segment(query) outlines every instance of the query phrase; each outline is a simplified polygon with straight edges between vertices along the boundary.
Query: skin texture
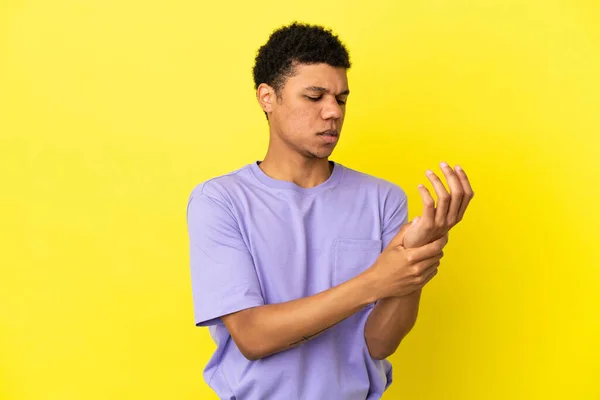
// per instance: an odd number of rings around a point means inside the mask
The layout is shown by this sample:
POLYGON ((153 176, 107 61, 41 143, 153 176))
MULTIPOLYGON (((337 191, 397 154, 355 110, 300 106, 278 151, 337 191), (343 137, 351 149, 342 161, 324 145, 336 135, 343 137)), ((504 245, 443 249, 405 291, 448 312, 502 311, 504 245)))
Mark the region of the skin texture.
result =
MULTIPOLYGON (((404 235, 395 237, 382 254, 402 248, 416 248, 444 237, 447 244, 449 230, 461 221, 470 202, 474 196, 469 180, 464 170, 459 166, 452 168, 443 161, 440 165, 447 182, 450 192, 447 191, 440 178, 432 171, 428 170, 426 174, 433 186, 438 200, 437 205, 427 188, 423 185, 419 185, 419 190, 423 203, 423 215, 415 218, 410 224, 404 235)), ((410 331, 416 322, 422 289, 438 272, 439 260, 420 273, 415 273, 414 278, 418 287, 412 292, 402 296, 390 296, 378 301, 368 318, 365 327, 365 337, 370 353, 374 358, 381 359, 388 357, 395 352, 402 340, 410 331)))
POLYGON ((257 98, 261 107, 269 116, 270 140, 266 156, 260 166, 266 174, 276 179, 291 181, 302 187, 313 187, 325 181, 329 176, 331 171, 328 159, 337 145, 337 141, 330 143, 320 133, 330 130, 338 131, 338 141, 343 127, 349 88, 345 69, 332 67, 326 64, 302 65, 295 66, 295 74, 287 79, 286 83, 277 93, 275 89, 265 84, 258 85, 257 98))
MULTIPOLYGON (((436 192, 437 204, 425 186, 419 188, 424 207, 422 216, 403 226, 375 263, 363 273, 344 283, 312 296, 283 303, 250 308, 221 317, 241 352, 250 360, 256 360, 299 345, 323 332, 371 303, 376 302, 365 327, 365 340, 372 356, 381 360, 394 352, 402 339, 412 328, 416 320, 421 290, 437 273, 444 247, 448 241, 448 231, 462 219, 473 193, 466 175, 463 170, 442 167, 450 188, 449 194, 440 179, 433 173, 428 176, 436 192)), ((279 90, 263 83, 258 86, 256 94, 259 105, 268 116, 270 137, 267 153, 259 167, 273 179, 289 181, 306 188, 317 186, 329 178, 331 168, 328 160, 341 136, 349 92, 346 70, 325 64, 298 64, 279 90)))

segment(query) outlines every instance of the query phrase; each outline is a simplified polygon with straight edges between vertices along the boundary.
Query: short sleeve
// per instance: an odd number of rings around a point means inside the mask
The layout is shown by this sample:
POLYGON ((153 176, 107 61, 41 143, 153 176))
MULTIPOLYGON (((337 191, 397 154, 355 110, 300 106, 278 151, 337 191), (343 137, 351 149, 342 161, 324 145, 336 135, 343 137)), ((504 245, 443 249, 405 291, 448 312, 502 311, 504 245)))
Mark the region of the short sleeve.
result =
POLYGON ((264 304, 252 257, 243 241, 239 225, 225 202, 203 194, 201 188, 197 188, 190 196, 187 211, 187 224, 189 240, 192 291, 195 322, 197 326, 208 326, 222 324, 220 317, 235 312, 264 304))
POLYGON ((398 186, 392 184, 386 192, 384 196, 384 200, 382 239, 382 248, 386 248, 395 235, 396 235, 402 226, 408 222, 408 208, 407 197, 404 191, 398 186))

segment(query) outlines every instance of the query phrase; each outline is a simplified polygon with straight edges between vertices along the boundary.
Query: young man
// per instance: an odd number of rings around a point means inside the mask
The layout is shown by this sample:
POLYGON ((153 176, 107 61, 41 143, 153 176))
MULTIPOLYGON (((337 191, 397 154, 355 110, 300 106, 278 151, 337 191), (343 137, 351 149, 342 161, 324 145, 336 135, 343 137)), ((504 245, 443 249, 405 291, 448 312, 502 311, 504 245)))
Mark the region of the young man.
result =
POLYGON ((341 135, 349 89, 346 74, 350 64, 347 50, 333 33, 318 26, 294 24, 276 30, 258 52, 254 69, 257 100, 268 119, 270 140, 263 162, 253 162, 236 171, 201 183, 191 192, 187 212, 195 318, 196 326, 208 326, 218 348, 204 370, 204 378, 221 399, 263 400, 268 399, 321 399, 352 400, 379 399, 392 380, 391 365, 387 360, 416 321, 421 289, 437 272, 449 229, 460 221, 473 194, 464 171, 441 165, 451 193, 433 172, 427 171, 437 195, 437 204, 424 186, 418 187, 424 203, 423 215, 407 224, 407 197, 399 186, 328 160, 341 135))

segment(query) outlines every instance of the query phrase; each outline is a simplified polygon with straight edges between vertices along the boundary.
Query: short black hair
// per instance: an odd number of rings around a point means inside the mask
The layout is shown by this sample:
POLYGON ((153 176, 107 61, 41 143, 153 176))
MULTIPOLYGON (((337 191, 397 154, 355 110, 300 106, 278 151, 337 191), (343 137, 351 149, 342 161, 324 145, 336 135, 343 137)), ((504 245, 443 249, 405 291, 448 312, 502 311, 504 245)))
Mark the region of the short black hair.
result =
POLYGON ((284 85, 287 78, 293 75, 295 63, 310 64, 325 63, 333 67, 340 67, 349 69, 351 65, 348 50, 336 35, 322 26, 294 22, 289 25, 279 28, 272 33, 267 42, 258 50, 253 71, 255 90, 262 83, 266 83, 278 92, 284 85))

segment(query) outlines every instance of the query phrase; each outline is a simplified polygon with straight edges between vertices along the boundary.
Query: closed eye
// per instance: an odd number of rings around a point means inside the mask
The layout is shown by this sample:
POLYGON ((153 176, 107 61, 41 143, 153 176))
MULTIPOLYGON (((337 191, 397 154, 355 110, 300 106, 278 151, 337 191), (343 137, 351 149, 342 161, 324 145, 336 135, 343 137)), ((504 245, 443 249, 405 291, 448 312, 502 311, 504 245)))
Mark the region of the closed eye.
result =
MULTIPOLYGON (((322 96, 316 97, 308 96, 304 96, 308 99, 313 102, 317 102, 322 99, 322 96)), ((346 101, 345 100, 337 99, 336 100, 339 105, 345 105, 346 103, 346 101)))

